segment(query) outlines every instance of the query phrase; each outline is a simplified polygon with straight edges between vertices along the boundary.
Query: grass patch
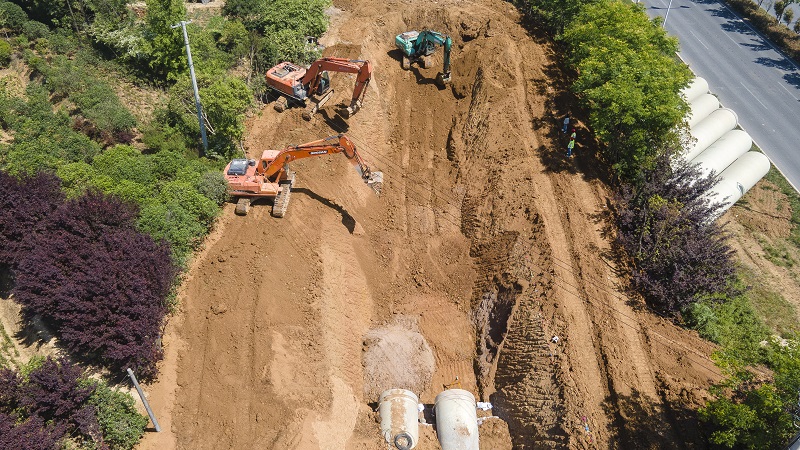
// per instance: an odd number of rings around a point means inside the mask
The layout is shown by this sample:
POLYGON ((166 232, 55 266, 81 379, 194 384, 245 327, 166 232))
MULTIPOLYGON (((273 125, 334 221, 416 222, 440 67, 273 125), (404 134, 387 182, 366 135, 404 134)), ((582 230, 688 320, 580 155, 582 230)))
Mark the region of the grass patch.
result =
POLYGON ((781 192, 786 195, 789 202, 791 213, 791 220, 792 228, 790 234, 789 241, 795 246, 800 249, 800 195, 776 168, 773 164, 765 177, 765 179, 776 185, 781 192))
POLYGON ((800 326, 797 322, 797 311, 796 307, 785 299, 780 293, 770 290, 762 280, 751 269, 741 268, 739 272, 742 282, 746 284, 749 288, 746 294, 757 314, 770 329, 783 336, 800 332, 800 326))
POLYGON ((18 362, 17 360, 20 356, 10 337, 2 325, 0 323, 0 368, 14 366, 18 366, 18 362))
POLYGON ((774 264, 781 267, 790 268, 794 267, 797 262, 791 254, 788 248, 784 245, 782 241, 773 246, 764 239, 760 238, 756 238, 765 253, 765 257, 774 264))

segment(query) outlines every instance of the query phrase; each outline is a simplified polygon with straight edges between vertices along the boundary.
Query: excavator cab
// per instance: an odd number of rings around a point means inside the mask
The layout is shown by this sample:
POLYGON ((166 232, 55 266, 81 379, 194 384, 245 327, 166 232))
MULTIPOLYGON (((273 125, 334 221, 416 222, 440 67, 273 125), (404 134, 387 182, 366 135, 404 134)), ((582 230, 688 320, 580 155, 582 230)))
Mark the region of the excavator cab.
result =
POLYGON ((320 80, 318 84, 318 87, 315 94, 318 95, 323 95, 327 93, 331 86, 329 71, 323 71, 320 76, 320 80))

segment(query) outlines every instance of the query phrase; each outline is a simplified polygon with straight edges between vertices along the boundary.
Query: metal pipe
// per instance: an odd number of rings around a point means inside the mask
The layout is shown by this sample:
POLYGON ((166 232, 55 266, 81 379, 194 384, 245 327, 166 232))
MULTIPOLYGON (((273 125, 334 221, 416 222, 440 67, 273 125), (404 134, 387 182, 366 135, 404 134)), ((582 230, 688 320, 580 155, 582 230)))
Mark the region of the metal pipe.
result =
POLYGON ((161 430, 160 426, 147 400, 144 395, 142 390, 131 368, 127 368, 127 372, 133 383, 153 424, 156 432, 160 432, 161 430))

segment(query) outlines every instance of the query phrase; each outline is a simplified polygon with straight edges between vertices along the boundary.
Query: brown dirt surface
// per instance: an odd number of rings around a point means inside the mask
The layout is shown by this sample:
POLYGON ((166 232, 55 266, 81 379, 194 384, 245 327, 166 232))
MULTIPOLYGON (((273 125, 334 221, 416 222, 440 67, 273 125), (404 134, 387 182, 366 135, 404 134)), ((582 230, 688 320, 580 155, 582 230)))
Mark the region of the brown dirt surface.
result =
MULTIPOLYGON (((651 314, 621 291, 625 283, 612 259, 606 224, 608 193, 586 129, 578 126, 577 157, 564 159, 558 120, 566 110, 557 53, 549 41, 530 35, 512 4, 498 0, 447 0, 436 2, 334 0, 330 32, 322 39, 327 55, 371 60, 376 70, 361 111, 346 122, 334 112, 336 102, 348 102, 354 80, 350 75, 334 74, 335 98, 309 123, 296 107, 279 115, 269 104, 249 120, 246 147, 252 155, 346 131, 367 160, 386 175, 382 197, 378 198, 357 179, 344 157, 306 159, 293 165, 299 177, 286 218, 271 218, 269 202, 256 202, 247 217, 236 217, 230 204, 205 250, 195 261, 180 296, 181 310, 166 329, 166 356, 159 381, 147 388, 164 432, 146 434, 141 449, 383 449, 375 405, 365 392, 370 382, 363 356, 364 341, 371 331, 402 317, 413 319, 435 359, 430 384, 417 393, 426 406, 448 385, 466 389, 492 404, 495 418, 480 426, 484 449, 571 448, 700 448, 697 425, 691 412, 707 398, 707 386, 721 377, 708 356, 714 348, 695 335, 651 314), (431 69, 402 70, 393 43, 396 33, 427 27, 454 36, 453 85, 441 91, 433 82, 442 62, 440 50, 431 69)), ((421 426, 419 449, 439 449, 432 426, 421 426)))

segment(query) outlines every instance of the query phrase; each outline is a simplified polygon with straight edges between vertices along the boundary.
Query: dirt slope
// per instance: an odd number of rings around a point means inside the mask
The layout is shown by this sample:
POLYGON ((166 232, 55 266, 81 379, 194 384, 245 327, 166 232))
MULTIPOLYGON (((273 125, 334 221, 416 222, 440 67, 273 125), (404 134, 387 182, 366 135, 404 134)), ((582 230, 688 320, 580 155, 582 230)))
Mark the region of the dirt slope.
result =
MULTIPOLYGON (((481 425, 482 448, 697 448, 696 428, 688 411, 704 399, 705 388, 720 375, 708 358, 711 348, 696 336, 639 310, 623 293, 604 230, 607 190, 598 177, 586 131, 580 127, 576 159, 564 159, 557 117, 565 111, 554 48, 547 42, 532 39, 512 5, 498 0, 420 2, 334 0, 331 31, 323 39, 328 55, 369 59, 376 68, 362 111, 346 122, 336 115, 332 103, 349 100, 353 78, 335 75, 336 98, 311 122, 303 121, 297 108, 278 115, 269 104, 248 123, 247 149, 253 154, 346 131, 373 166, 385 173, 384 194, 378 199, 360 182, 344 158, 308 159, 295 165, 299 179, 286 219, 271 218, 269 203, 256 204, 248 217, 236 217, 228 207, 217 231, 191 271, 181 296, 183 310, 168 329, 162 379, 148 389, 165 432, 148 434, 140 448, 219 449, 384 449, 370 394, 381 384, 364 368, 365 337, 401 319, 422 336, 433 353, 434 369, 419 399, 429 406, 445 385, 455 382, 495 405, 492 413, 501 418, 481 425), (425 27, 449 33, 455 38, 452 87, 440 91, 432 81, 441 66, 441 51, 433 68, 402 71, 391 42, 398 32, 425 27)), ((439 449, 432 427, 422 426, 419 449, 439 449)))

